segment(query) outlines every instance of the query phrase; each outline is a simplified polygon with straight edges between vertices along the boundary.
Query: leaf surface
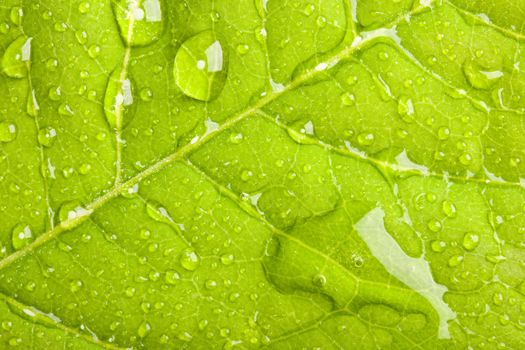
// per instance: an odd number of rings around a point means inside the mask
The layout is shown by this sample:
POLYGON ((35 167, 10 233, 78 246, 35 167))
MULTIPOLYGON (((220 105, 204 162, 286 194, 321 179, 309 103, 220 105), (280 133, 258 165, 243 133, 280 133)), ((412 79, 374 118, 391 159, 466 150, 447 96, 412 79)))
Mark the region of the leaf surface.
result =
POLYGON ((0 6, 0 236, 0 348, 30 349, 256 349, 521 349, 525 347, 525 180, 524 115, 525 77, 522 69, 525 9, 520 1, 407 0, 231 1, 94 0, 90 1, 4 0, 0 6))

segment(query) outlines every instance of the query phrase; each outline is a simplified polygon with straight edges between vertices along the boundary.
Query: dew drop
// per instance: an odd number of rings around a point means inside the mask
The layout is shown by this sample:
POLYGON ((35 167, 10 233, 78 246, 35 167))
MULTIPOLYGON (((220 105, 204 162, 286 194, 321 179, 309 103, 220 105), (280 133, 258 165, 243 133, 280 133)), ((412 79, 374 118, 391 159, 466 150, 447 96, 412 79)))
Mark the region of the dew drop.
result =
POLYGON ((230 265, 234 262, 234 258, 233 254, 225 254, 221 256, 220 259, 222 263, 222 264, 226 265, 230 265))
POLYGON ((450 134, 450 130, 446 127, 440 127, 438 130, 438 138, 441 140, 446 140, 448 139, 450 134))
POLYGON ((146 323, 145 321, 141 323, 137 331, 137 333, 140 338, 144 338, 148 335, 151 330, 151 326, 147 321, 146 323))
POLYGON ((503 75, 502 71, 496 70, 492 71, 486 70, 477 63, 471 60, 467 60, 463 66, 463 71, 467 80, 471 86, 477 89, 488 89, 492 87, 503 75))
POLYGON ((30 61, 31 53, 31 44, 32 38, 25 36, 20 36, 11 43, 7 48, 2 59, 1 64, 3 72, 8 76, 12 78, 23 78, 27 76, 28 72, 28 65, 30 61))
POLYGON ((174 270, 167 270, 165 276, 165 281, 167 284, 174 285, 180 280, 180 276, 178 272, 174 270))
POLYGON ((214 32, 210 31, 204 31, 190 38, 182 44, 177 53, 175 58, 174 69, 174 76, 177 85, 185 95, 201 101, 210 101, 217 97, 223 89, 226 80, 228 67, 228 54, 214 32))
POLYGON ((239 44, 236 49, 239 55, 245 55, 249 50, 249 46, 246 44, 239 44))
POLYGON ((444 214, 448 217, 455 217, 457 212, 456 206, 451 202, 446 200, 442 202, 442 210, 444 214))
POLYGON ((464 260, 463 256, 457 255, 453 255, 448 261, 448 266, 452 267, 456 267, 460 265, 463 261, 464 260))
POLYGON ((314 285, 320 288, 324 287, 326 284, 327 280, 325 276, 321 274, 317 274, 319 275, 314 276, 312 282, 314 285))
POLYGON ((0 123, 0 142, 4 142, 5 143, 10 142, 16 139, 17 133, 17 128, 15 124, 11 122, 5 121, 1 122, 0 123))
POLYGON ((357 138, 358 143, 362 146, 369 146, 373 144, 375 139, 375 138, 374 134, 370 133, 362 133, 358 135, 357 138))
POLYGON ((12 231, 12 243, 14 250, 18 250, 26 246, 35 240, 31 230, 29 226, 24 224, 17 224, 12 231))
POLYGON ((179 258, 180 263, 183 268, 189 271, 193 271, 197 269, 200 263, 200 259, 199 257, 194 250, 190 249, 185 249, 181 254, 179 258))
POLYGON ((164 27, 163 14, 161 0, 144 0, 140 1, 120 0, 112 1, 115 18, 119 27, 121 36, 124 42, 130 46, 143 46, 148 45, 158 40, 162 34, 164 27))
POLYGON ((56 138, 56 130, 51 127, 47 127, 40 130, 39 129, 38 136, 38 142, 43 146, 47 147, 51 147, 53 144, 56 138))
POLYGON ((349 92, 348 92, 341 94, 341 102, 346 106, 351 106, 355 104, 355 95, 349 92))
POLYGON ((111 74, 107 84, 104 100, 104 109, 107 121, 110 126, 117 129, 123 128, 129 124, 133 116, 134 89, 131 81, 128 76, 128 73, 119 68, 114 70, 111 74))
POLYGON ((438 240, 435 240, 431 242, 431 248, 433 252, 439 253, 443 252, 446 248, 446 242, 438 240))
POLYGON ((71 282, 70 283, 70 289, 72 293, 75 293, 79 291, 83 286, 83 282, 80 280, 75 280, 71 282))
POLYGON ((86 1, 84 1, 79 4, 78 9, 80 13, 85 14, 89 12, 91 7, 90 3, 86 1))
POLYGON ((479 235, 475 233, 466 233, 463 238, 462 244, 465 249, 469 251, 473 250, 479 245, 480 239, 479 235))
POLYGON ((400 96, 398 102, 398 112, 401 116, 404 121, 406 122, 410 122, 413 120, 413 116, 415 112, 414 106, 412 101, 409 97, 405 96, 400 96))
POLYGON ((99 56, 101 51, 101 50, 100 46, 96 45, 91 45, 88 49, 88 54, 91 58, 95 58, 99 56))
POLYGON ((427 227, 433 232, 437 232, 441 231, 442 227, 442 225, 440 221, 433 219, 435 220, 431 220, 427 223, 427 227))
POLYGON ((10 13, 10 19, 13 24, 17 25, 17 26, 21 24, 22 19, 24 15, 24 12, 22 8, 20 7, 12 7, 10 13))

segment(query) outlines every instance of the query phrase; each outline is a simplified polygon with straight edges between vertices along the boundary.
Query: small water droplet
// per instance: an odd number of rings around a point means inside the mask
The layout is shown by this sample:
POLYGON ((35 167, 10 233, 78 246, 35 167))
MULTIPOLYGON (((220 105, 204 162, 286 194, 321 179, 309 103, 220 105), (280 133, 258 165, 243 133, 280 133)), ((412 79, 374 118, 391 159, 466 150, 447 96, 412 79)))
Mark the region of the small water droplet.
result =
POLYGON ((185 95, 201 101, 209 101, 217 97, 223 89, 226 80, 228 67, 228 52, 214 32, 210 31, 204 31, 192 37, 183 43, 176 54, 174 66, 174 76, 177 85, 185 95))
POLYGON ((407 96, 403 96, 405 95, 399 97, 398 104, 398 112, 402 118, 405 122, 412 122, 415 111, 413 103, 411 99, 407 96))
POLYGON ((446 248, 446 242, 438 240, 435 240, 431 242, 431 248, 433 252, 439 253, 443 252, 446 248))
POLYGON ((38 138, 38 142, 43 146, 47 147, 51 147, 55 141, 57 135, 56 130, 52 127, 47 127, 40 130, 39 129, 38 138))
POLYGON ((165 282, 171 285, 175 285, 180 279, 180 276, 178 272, 174 270, 167 270, 165 276, 165 282))
POLYGON ((70 282, 70 289, 72 293, 75 293, 79 291, 83 286, 83 282, 80 280, 75 280, 70 282))
POLYGON ((375 140, 375 135, 371 133, 362 133, 358 135, 357 138, 358 143, 362 146, 369 146, 373 144, 375 140))
POLYGON ((319 275, 314 276, 312 281, 314 285, 320 288, 322 288, 325 286, 327 281, 326 276, 325 276, 321 274, 317 274, 319 275))
POLYGON ((80 13, 85 14, 89 12, 91 7, 90 3, 86 1, 84 1, 79 4, 78 9, 80 13))
POLYGON ((341 94, 341 102, 346 106, 351 106, 355 104, 355 95, 349 92, 348 92, 341 94))
POLYGON ((450 130, 446 127, 440 127, 438 130, 438 138, 441 140, 446 140, 448 139, 450 134, 450 130))
POLYGON ((466 233, 463 238, 463 240, 462 244, 465 249, 469 251, 473 250, 479 245, 480 239, 479 235, 475 233, 466 233))
POLYGON ((16 139, 17 133, 17 128, 16 126, 13 122, 3 121, 1 122, 0 123, 0 142, 4 142, 5 143, 10 142, 16 139))
POLYGON ((179 258, 180 263, 183 268, 189 271, 193 271, 197 269, 200 263, 200 259, 199 257, 194 250, 190 249, 185 249, 181 254, 179 258))
POLYGON ((29 226, 25 224, 17 224, 12 231, 12 245, 15 250, 19 250, 34 241, 34 237, 31 230, 29 226))
POLYGON ((427 227, 433 232, 437 232, 441 231, 442 227, 442 225, 440 221, 433 219, 434 220, 430 220, 427 224, 427 227))
POLYGON ((446 200, 442 202, 442 210, 444 214, 448 217, 455 217, 457 212, 457 210, 455 206, 452 202, 446 200))
POLYGON ((460 265, 463 262, 464 258, 463 256, 459 255, 453 255, 448 261, 448 266, 452 267, 456 267, 460 265))
POLYGON ((230 265, 234 262, 234 258, 233 254, 223 254, 220 258, 222 264, 226 265, 230 265))
POLYGON ((140 338, 144 338, 148 335, 151 330, 151 325, 147 322, 145 321, 141 323, 137 331, 137 333, 140 338))

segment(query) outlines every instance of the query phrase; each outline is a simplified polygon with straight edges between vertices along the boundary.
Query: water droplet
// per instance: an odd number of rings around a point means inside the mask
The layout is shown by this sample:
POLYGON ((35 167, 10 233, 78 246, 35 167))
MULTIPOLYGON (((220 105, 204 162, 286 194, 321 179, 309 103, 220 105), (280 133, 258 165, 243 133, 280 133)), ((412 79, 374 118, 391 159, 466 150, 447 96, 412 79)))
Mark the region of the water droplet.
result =
POLYGON ((473 250, 479 245, 480 239, 479 235, 474 233, 466 233, 463 238, 463 240, 462 244, 465 249, 471 251, 473 250))
POLYGON ((75 280, 71 282, 70 283, 70 289, 72 293, 75 293, 79 291, 83 286, 83 282, 80 280, 75 280))
POLYGON ((341 94, 341 102, 346 106, 351 106, 355 104, 355 95, 349 92, 348 92, 341 94))
POLYGON ((446 248, 446 242, 438 240, 436 240, 431 242, 431 248, 433 252, 439 253, 443 252, 446 248))
POLYGON ((153 98, 153 91, 149 88, 142 88, 140 92, 140 96, 143 101, 151 101, 153 98))
POLYGON ((246 169, 241 172, 241 180, 245 181, 249 181, 253 176, 254 175, 252 171, 247 169, 246 169))
POLYGON ((398 102, 398 113, 401 115, 402 119, 406 122, 411 122, 415 113, 415 111, 414 106, 412 101, 409 97, 405 96, 400 96, 398 102))
POLYGON ((68 226, 68 221, 74 220, 86 215, 91 212, 81 206, 79 201, 69 201, 61 205, 59 212, 58 218, 60 222, 64 224, 67 229, 68 226))
POLYGON ((448 265, 451 267, 456 267, 460 265, 463 262, 464 258, 463 256, 457 255, 453 255, 448 261, 448 265))
POLYGON ((133 92, 133 86, 130 79, 128 77, 128 73, 120 68, 121 69, 115 69, 110 76, 106 89, 104 100, 104 109, 107 121, 110 126, 118 129, 123 128, 129 124, 133 116, 133 112, 132 108, 134 99, 133 92))
POLYGON ((182 332, 178 334, 178 339, 184 342, 190 342, 192 339, 193 338, 191 334, 187 332, 182 332))
POLYGON ((100 46, 96 45, 91 45, 88 49, 88 54, 91 58, 95 58, 99 56, 101 51, 101 50, 100 46))
POLYGON ((245 55, 249 50, 249 45, 245 44, 239 44, 236 49, 240 56, 241 55, 245 55))
POLYGON ((197 269, 200 263, 200 259, 199 257, 194 250, 190 249, 185 249, 181 254, 179 260, 180 263, 183 268, 189 271, 193 271, 197 269))
POLYGON ((51 147, 53 144, 56 138, 56 130, 51 127, 47 127, 40 130, 39 129, 38 138, 38 142, 43 146, 47 147, 51 147))
POLYGON ((225 254, 221 256, 220 259, 222 263, 222 264, 226 265, 230 265, 234 262, 234 258, 233 254, 225 254))
POLYGON ((173 220, 170 216, 167 210, 159 204, 157 203, 152 202, 148 202, 146 206, 146 211, 149 217, 150 217, 156 221, 161 222, 167 223, 171 223, 174 221, 173 220))
POLYGON ((446 200, 442 202, 442 210, 444 214, 448 217, 455 217, 457 212, 457 210, 454 204, 453 203, 446 200))
POLYGON ((165 276, 165 282, 171 285, 175 285, 180 279, 180 276, 178 272, 174 270, 167 270, 165 276))
POLYGON ((34 241, 34 237, 31 230, 29 226, 24 224, 17 224, 12 231, 12 245, 15 250, 19 250, 34 241))
POLYGON ((323 288, 326 284, 327 280, 325 276, 321 274, 317 274, 319 275, 314 276, 312 281, 314 285, 320 288, 323 288))
POLYGON ((11 122, 5 121, 1 122, 0 123, 0 142, 4 142, 5 143, 13 141, 16 138, 17 134, 17 128, 15 124, 11 122))
POLYGON ((217 286, 217 282, 214 280, 207 280, 205 283, 206 288, 211 290, 212 289, 216 288, 217 286))
POLYGON ((88 35, 86 31, 78 30, 75 32, 75 36, 79 44, 84 45, 86 44, 88 39, 88 35))
POLYGON ((450 134, 450 130, 446 127, 440 127, 438 130, 438 137, 440 140, 444 140, 448 139, 450 134))
POLYGON ((28 70, 28 66, 31 56, 31 44, 32 38, 25 36, 20 36, 7 47, 1 62, 2 69, 6 75, 12 78, 23 78, 27 76, 28 70))
POLYGON ((201 101, 209 101, 217 97, 223 89, 226 80, 228 67, 228 54, 226 49, 221 43, 214 32, 210 31, 204 31, 192 37, 183 43, 176 54, 174 66, 174 73, 176 84, 182 91, 186 95, 201 101))
POLYGON ((433 219, 435 220, 430 220, 427 225, 428 228, 433 232, 437 232, 441 231, 442 227, 442 225, 440 221, 433 219))
POLYGON ((360 145, 365 146, 369 146, 373 144, 375 139, 375 135, 371 133, 362 133, 357 136, 357 140, 360 145))
POLYGON ((78 9, 80 13, 85 14, 89 12, 91 7, 89 2, 85 1, 84 1, 79 4, 78 9))
POLYGON ((471 164, 473 159, 472 160, 472 155, 468 153, 463 153, 459 158, 460 163, 466 166, 467 165, 471 164))
POLYGON ((138 336, 141 338, 143 338, 147 336, 151 330, 151 326, 147 321, 146 323, 145 321, 141 323, 137 331, 138 336))
POLYGON ((139 1, 117 0, 112 1, 114 12, 120 31, 121 36, 124 42, 130 46, 143 46, 148 45, 158 40, 162 34, 164 27, 162 5, 160 0, 147 0, 139 1))
POLYGON ((467 60, 463 66, 463 71, 467 80, 474 88, 481 89, 488 89, 492 87, 503 75, 502 71, 496 70, 490 71, 485 69, 475 62, 471 60, 467 60))
POLYGON ((20 25, 21 23, 22 17, 24 16, 24 12, 22 8, 20 7, 12 7, 10 13, 10 19, 12 23, 16 25, 20 25))

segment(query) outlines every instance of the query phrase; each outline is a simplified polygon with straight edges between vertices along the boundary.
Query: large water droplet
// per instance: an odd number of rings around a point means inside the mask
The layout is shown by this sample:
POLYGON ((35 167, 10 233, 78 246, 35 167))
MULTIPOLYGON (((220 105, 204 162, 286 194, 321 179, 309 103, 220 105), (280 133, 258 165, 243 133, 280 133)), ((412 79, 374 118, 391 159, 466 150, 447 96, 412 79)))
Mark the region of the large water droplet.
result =
POLYGON ((158 40, 162 34, 164 25, 161 0, 112 0, 114 13, 120 30, 121 35, 125 43, 130 46, 142 46, 150 44, 158 40))
POLYGON ((35 239, 29 226, 24 224, 18 224, 13 228, 12 233, 12 243, 14 250, 18 250, 26 246, 31 243, 35 239))
POLYGON ((503 76, 503 72, 496 70, 487 70, 482 67, 477 63, 468 59, 463 66, 463 71, 467 80, 474 88, 481 89, 489 89, 503 76))
POLYGON ((5 52, 1 62, 2 69, 6 75, 12 78, 22 78, 27 76, 28 71, 28 64, 30 60, 31 54, 31 42, 32 38, 28 38, 27 36, 20 36, 9 45, 5 52))
POLYGON ((174 66, 174 73, 176 84, 182 91, 186 95, 201 101, 209 101, 217 97, 223 89, 226 80, 228 67, 228 53, 216 36, 212 31, 204 31, 192 37, 183 43, 176 54, 174 66))
POLYGON ((111 127, 120 129, 128 125, 132 118, 133 112, 134 90, 131 81, 128 77, 128 73, 121 68, 118 68, 113 71, 109 79, 106 89, 104 101, 104 109, 107 121, 111 127))
POLYGON ((17 133, 17 128, 15 124, 11 122, 5 121, 1 122, 0 123, 0 142, 9 142, 13 141, 16 137, 17 133))

